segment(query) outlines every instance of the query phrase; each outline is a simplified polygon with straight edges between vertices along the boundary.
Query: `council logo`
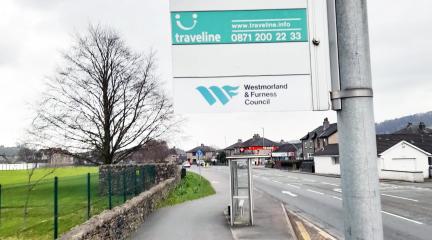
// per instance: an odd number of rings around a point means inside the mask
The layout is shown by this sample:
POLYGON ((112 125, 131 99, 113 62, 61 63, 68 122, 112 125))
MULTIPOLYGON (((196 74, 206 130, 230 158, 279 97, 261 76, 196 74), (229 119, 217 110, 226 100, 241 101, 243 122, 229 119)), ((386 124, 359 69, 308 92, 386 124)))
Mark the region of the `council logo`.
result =
POLYGON ((192 24, 189 26, 184 25, 181 20, 181 16, 180 14, 176 14, 175 17, 176 21, 176 25, 181 29, 187 31, 193 30, 196 26, 198 22, 197 20, 198 16, 196 13, 194 13, 190 16, 192 17, 192 24))
POLYGON ((210 106, 214 105, 218 100, 222 105, 226 105, 234 96, 238 95, 237 91, 240 87, 226 86, 221 87, 213 86, 212 86, 208 88, 203 86, 200 86, 196 88, 210 106))

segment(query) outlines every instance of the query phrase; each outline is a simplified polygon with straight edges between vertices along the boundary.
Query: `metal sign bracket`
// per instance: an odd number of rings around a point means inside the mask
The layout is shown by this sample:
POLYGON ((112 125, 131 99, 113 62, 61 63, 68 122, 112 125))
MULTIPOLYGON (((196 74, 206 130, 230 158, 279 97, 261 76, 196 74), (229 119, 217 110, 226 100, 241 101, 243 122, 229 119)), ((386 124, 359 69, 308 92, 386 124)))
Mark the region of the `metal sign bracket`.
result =
MULTIPOLYGON (((339 101, 342 99, 350 98, 363 97, 373 97, 373 92, 372 88, 353 88, 351 89, 340 90, 332 91, 330 94, 331 100, 334 101, 339 101)), ((341 110, 341 106, 338 108, 336 110, 334 106, 333 109, 334 110, 338 111, 341 110)))

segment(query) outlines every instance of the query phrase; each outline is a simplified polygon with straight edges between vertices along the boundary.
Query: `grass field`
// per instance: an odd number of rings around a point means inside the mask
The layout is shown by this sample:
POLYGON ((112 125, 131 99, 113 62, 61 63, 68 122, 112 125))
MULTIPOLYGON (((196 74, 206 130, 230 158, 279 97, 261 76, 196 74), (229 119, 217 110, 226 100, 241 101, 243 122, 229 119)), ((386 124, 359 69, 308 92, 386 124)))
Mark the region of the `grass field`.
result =
MULTIPOLYGON (((2 184, 0 228, 0 239, 53 239, 53 179, 55 175, 59 178, 59 232, 60 234, 81 223, 87 220, 87 173, 91 173, 91 192, 92 206, 91 213, 94 215, 106 209, 108 202, 107 197, 101 197, 97 195, 98 175, 98 168, 79 167, 75 168, 58 168, 42 182, 36 186, 29 195, 28 216, 24 219, 24 206, 27 194, 27 190, 26 179, 27 175, 26 171, 0 171, 0 184, 2 184)), ((38 169, 35 173, 34 180, 38 179, 46 173, 50 169, 38 169)), ((122 197, 114 197, 114 205, 119 205, 122 201, 122 197)))
POLYGON ((180 184, 173 190, 170 193, 166 200, 158 204, 159 209, 160 208, 177 204, 183 203, 183 202, 197 199, 205 197, 211 195, 215 194, 215 191, 207 179, 204 178, 197 174, 191 172, 187 172, 186 177, 182 179, 180 184))

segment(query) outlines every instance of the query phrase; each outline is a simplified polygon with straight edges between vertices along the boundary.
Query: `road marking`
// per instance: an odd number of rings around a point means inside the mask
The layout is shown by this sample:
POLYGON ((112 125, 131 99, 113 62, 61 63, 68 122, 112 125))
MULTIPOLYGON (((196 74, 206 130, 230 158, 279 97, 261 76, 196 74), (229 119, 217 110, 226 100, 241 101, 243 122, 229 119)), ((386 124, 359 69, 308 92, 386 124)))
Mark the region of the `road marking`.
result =
POLYGON ((216 184, 220 183, 217 181, 211 181, 211 183, 216 184))
POLYGON ((289 178, 294 179, 298 179, 300 178, 289 176, 288 177, 289 178))
POLYGON ((287 184, 285 185, 293 187, 299 189, 301 188, 298 186, 293 185, 289 184, 287 184))
POLYGON ((293 197, 295 197, 299 196, 288 191, 280 191, 284 194, 285 194, 289 195, 293 197))
POLYGON ((341 200, 343 199, 335 196, 332 196, 332 198, 339 200, 343 201, 341 200))
POLYGON ((307 191, 318 194, 323 195, 324 195, 324 193, 316 191, 309 189, 307 189, 307 191))
POLYGON ((391 197, 400 199, 416 202, 418 202, 418 200, 414 199, 407 198, 393 195, 385 194, 380 194, 384 196, 391 197))
POLYGON ((382 213, 387 214, 391 216, 392 216, 408 221, 421 225, 424 223, 410 219, 394 214, 384 211, 381 211, 382 213))
POLYGON ((302 179, 305 181, 310 182, 317 182, 314 180, 306 179, 302 179))
POLYGON ((299 230, 303 240, 311 240, 310 236, 304 226, 300 221, 295 221, 297 226, 298 226, 298 230, 299 230))
POLYGON ((339 188, 335 188, 334 190, 333 188, 333 191, 341 193, 343 191, 339 188))
POLYGON ((331 183, 326 182, 322 182, 322 184, 334 186, 340 187, 338 186, 340 185, 331 183))
POLYGON ((280 184, 283 184, 279 181, 274 180, 273 182, 280 184))

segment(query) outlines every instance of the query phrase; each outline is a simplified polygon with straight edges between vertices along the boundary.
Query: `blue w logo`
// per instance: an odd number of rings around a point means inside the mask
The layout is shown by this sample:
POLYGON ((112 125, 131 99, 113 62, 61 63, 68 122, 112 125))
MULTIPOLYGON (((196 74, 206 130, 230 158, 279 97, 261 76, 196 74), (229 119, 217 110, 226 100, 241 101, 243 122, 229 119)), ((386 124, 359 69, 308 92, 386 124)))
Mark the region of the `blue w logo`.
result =
POLYGON ((232 97, 233 97, 239 94, 235 91, 237 91, 239 87, 225 86, 221 88, 216 86, 212 86, 208 88, 201 86, 200 86, 196 88, 201 94, 203 96, 210 106, 214 105, 217 101, 218 100, 223 104, 221 105, 226 105, 232 97))

